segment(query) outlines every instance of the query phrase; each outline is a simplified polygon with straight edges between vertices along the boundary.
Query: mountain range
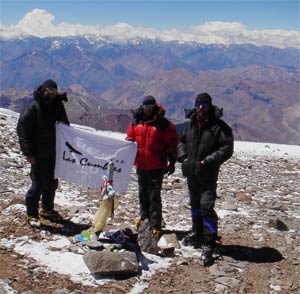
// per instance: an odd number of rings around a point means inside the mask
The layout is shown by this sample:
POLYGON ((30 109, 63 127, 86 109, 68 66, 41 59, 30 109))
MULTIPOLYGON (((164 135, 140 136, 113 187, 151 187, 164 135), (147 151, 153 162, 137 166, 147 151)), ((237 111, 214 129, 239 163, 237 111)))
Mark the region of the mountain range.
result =
POLYGON ((0 39, 1 53, 1 106, 19 112, 32 98, 32 90, 46 79, 51 78, 58 82, 59 90, 68 92, 69 102, 65 104, 71 122, 89 125, 96 128, 124 132, 131 120, 130 110, 138 107, 143 96, 152 95, 167 109, 166 116, 176 123, 184 122, 184 108, 192 108, 195 96, 201 92, 208 92, 213 98, 213 102, 224 109, 224 118, 233 128, 236 140, 255 141, 275 143, 300 144, 299 127, 300 104, 299 99, 299 49, 295 48, 282 49, 270 46, 238 45, 205 45, 197 43, 167 42, 135 38, 123 43, 113 42, 90 36, 40 38, 31 36, 12 39, 0 39))

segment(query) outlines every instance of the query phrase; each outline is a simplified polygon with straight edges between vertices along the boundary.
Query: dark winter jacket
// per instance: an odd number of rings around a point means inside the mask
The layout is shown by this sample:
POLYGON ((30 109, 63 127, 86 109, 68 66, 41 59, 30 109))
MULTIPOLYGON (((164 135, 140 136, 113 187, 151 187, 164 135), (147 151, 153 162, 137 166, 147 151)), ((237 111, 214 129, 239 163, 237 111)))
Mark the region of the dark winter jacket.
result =
POLYGON ((172 123, 164 117, 165 111, 158 103, 156 106, 154 117, 152 119, 148 120, 143 117, 142 109, 138 109, 133 112, 133 123, 128 127, 127 132, 126 140, 134 141, 137 143, 138 149, 137 155, 135 161, 135 166, 143 170, 155 170, 159 169, 163 170, 167 169, 168 160, 174 164, 176 160, 176 153, 178 142, 178 136, 174 124, 172 123))
POLYGON ((56 141, 55 134, 55 123, 58 121, 69 124, 66 112, 63 104, 61 100, 56 100, 50 104, 42 95, 34 95, 34 99, 23 111, 20 115, 17 126, 17 132, 21 149, 26 158, 32 156, 36 158, 49 159, 55 159, 55 145, 56 141))
POLYGON ((186 117, 191 119, 185 125, 180 135, 177 154, 179 161, 183 162, 182 169, 184 175, 188 177, 195 175, 217 178, 220 165, 230 158, 233 153, 233 137, 232 130, 224 121, 219 118, 222 114, 222 110, 215 106, 213 106, 213 112, 208 116, 206 121, 199 127, 197 124, 196 114, 195 109, 190 111, 186 110, 186 117), (205 164, 204 166, 199 163, 204 160, 205 164), (184 163, 182 159, 186 159, 184 163))

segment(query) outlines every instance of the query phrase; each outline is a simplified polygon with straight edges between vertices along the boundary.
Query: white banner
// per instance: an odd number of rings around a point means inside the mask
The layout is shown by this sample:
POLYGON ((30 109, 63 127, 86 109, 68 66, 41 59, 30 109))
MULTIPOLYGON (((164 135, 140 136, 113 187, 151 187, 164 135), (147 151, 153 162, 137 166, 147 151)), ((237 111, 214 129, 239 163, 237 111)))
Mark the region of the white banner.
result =
POLYGON ((99 188, 103 181, 102 176, 106 175, 108 162, 111 161, 114 163, 113 186, 116 192, 126 193, 131 174, 132 168, 135 158, 137 150, 136 143, 111 137, 104 136, 99 134, 74 128, 62 123, 56 123, 56 155, 55 178, 60 178, 73 183, 95 188, 99 188))

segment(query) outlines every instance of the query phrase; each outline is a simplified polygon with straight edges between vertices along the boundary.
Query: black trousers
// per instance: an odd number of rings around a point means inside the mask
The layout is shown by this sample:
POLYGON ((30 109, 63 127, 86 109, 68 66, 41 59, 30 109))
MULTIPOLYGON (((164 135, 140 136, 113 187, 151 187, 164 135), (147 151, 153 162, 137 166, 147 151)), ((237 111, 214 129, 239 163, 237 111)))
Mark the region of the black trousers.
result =
POLYGON ((58 186, 58 180, 54 179, 54 175, 55 161, 46 159, 37 159, 35 164, 31 166, 30 176, 32 183, 26 195, 26 207, 28 216, 37 217, 39 216, 39 202, 42 195, 42 208, 46 210, 51 210, 54 208, 54 204, 55 192, 58 186))
POLYGON ((147 171, 137 168, 137 171, 139 190, 140 216, 141 220, 149 219, 150 225, 151 223, 152 228, 159 230, 161 229, 162 214, 161 193, 162 183, 163 179, 164 171, 160 170, 155 170, 147 171))
POLYGON ((217 237, 218 229, 218 218, 216 213, 214 209, 215 205, 217 184, 217 178, 214 177, 210 178, 204 178, 197 176, 193 176, 187 178, 189 193, 191 202, 192 228, 193 232, 198 233, 202 238, 204 244, 214 245, 217 237))

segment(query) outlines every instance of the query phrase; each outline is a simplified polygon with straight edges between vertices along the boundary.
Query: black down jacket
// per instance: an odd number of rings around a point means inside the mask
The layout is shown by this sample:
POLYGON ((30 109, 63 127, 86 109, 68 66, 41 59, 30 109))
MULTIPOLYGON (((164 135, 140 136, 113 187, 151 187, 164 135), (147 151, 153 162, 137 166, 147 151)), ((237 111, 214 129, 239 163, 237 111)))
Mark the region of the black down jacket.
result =
POLYGON ((31 156, 44 159, 55 159, 55 145, 56 141, 55 134, 55 123, 58 121, 69 124, 66 112, 63 104, 61 100, 55 100, 54 102, 50 103, 44 100, 43 96, 34 95, 34 99, 23 111, 20 115, 17 126, 17 132, 22 153, 27 157, 31 156))
POLYGON ((189 170, 189 174, 183 174, 188 177, 195 175, 203 176, 204 177, 217 178, 220 166, 223 163, 231 157, 233 153, 233 137, 232 130, 224 121, 219 118, 222 114, 222 110, 213 105, 215 110, 201 127, 197 126, 197 123, 195 110, 186 110, 186 117, 191 119, 187 122, 186 122, 180 135, 177 156, 179 161, 183 162, 183 159, 187 159, 182 166, 184 173, 184 166, 187 165, 189 170), (205 165, 203 166, 198 163, 204 159, 205 165))

